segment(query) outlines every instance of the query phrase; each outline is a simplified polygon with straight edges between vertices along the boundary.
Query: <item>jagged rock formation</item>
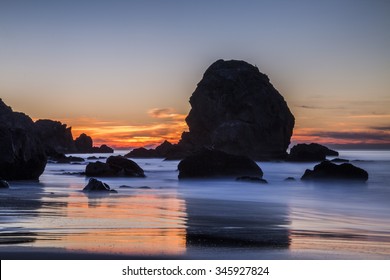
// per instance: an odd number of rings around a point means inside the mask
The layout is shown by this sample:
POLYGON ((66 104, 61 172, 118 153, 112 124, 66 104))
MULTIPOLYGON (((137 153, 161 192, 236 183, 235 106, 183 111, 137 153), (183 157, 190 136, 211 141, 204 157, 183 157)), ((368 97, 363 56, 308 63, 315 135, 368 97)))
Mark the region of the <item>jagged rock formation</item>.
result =
POLYGON ((349 163, 344 163, 340 165, 335 164, 329 161, 324 161, 319 164, 315 166, 313 170, 307 169, 304 174, 301 178, 301 180, 347 180, 362 181, 364 182, 368 180, 368 173, 364 170, 349 163))
POLYGON ((44 147, 36 131, 34 123, 29 116, 22 113, 14 112, 0 98, 0 178, 6 180, 36 180, 43 172, 47 162, 47 160, 44 147))
POLYGON ((251 176, 256 176, 260 178, 264 175, 260 167, 252 160, 247 157, 228 154, 224 152, 205 148, 192 155, 187 157, 180 162, 178 166, 179 174, 179 179, 190 178, 224 177, 251 176))
POLYGON ((298 144, 292 147, 289 154, 288 159, 290 161, 311 162, 318 161, 322 161, 326 159, 326 156, 338 156, 339 154, 338 152, 330 149, 322 145, 316 143, 312 143, 310 144, 298 144))
POLYGON ((75 145, 71 131, 71 127, 67 127, 67 125, 60 122, 46 119, 42 120, 35 121, 35 126, 37 133, 45 147, 46 154, 50 156, 56 153, 70 153, 75 152, 75 145))

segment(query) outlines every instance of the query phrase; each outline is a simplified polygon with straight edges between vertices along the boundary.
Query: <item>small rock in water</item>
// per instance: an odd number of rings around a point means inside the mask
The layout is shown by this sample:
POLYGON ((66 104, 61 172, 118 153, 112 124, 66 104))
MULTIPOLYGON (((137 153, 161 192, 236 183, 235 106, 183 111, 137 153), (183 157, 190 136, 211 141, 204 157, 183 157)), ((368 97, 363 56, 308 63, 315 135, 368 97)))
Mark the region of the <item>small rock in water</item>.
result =
POLYGON ((90 179, 87 185, 83 190, 84 192, 97 191, 111 191, 109 185, 101 181, 94 178, 90 178, 90 179))
POLYGON ((0 180, 0 188, 9 188, 9 186, 8 182, 4 180, 0 180))

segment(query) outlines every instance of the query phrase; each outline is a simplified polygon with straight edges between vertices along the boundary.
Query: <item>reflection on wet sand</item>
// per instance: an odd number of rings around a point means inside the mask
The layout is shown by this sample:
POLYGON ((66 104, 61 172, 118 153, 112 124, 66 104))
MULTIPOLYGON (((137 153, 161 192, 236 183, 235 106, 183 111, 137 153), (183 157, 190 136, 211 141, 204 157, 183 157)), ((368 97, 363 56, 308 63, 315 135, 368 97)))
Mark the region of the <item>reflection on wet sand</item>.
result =
POLYGON ((288 210, 287 206, 280 203, 273 203, 225 200, 207 199, 198 199, 192 198, 186 200, 187 213, 188 217, 187 228, 187 246, 215 247, 219 246, 230 247, 288 247, 290 242, 288 227, 288 210))
POLYGON ((185 209, 185 202, 173 195, 161 196, 140 192, 128 195, 112 195, 106 196, 96 195, 72 194, 66 209, 66 224, 58 225, 57 231, 63 227, 63 236, 56 246, 60 246, 70 250, 86 251, 96 253, 133 254, 182 254, 186 252, 185 209))

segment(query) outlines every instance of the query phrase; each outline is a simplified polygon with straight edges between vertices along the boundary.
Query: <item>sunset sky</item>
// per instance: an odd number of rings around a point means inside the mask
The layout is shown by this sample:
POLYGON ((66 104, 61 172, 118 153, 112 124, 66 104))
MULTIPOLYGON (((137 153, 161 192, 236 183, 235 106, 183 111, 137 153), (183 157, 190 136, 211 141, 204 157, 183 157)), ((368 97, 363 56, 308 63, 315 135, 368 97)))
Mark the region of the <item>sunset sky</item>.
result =
POLYGON ((327 144, 377 144, 390 147, 390 0, 313 1, 243 0, 232 1, 117 0, 40 1, 0 0, 0 98, 16 111, 23 111, 34 119, 46 118, 58 120, 71 126, 75 138, 83 131, 92 136, 97 144, 107 143, 117 148, 157 144, 167 139, 175 143, 186 128, 184 120, 190 109, 188 100, 207 67, 218 59, 240 59, 256 65, 269 76, 273 84, 285 98, 296 119, 293 142, 317 142, 327 144))

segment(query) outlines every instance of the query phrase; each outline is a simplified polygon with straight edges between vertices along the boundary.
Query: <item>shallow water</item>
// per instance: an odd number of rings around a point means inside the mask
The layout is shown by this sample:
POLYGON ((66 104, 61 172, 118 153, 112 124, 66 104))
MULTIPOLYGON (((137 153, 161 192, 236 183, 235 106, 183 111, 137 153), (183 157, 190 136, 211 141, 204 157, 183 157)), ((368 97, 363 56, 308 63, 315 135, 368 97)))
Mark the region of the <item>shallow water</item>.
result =
MULTIPOLYGON (((134 160, 145 170, 147 178, 102 178, 119 193, 101 194, 86 194, 81 191, 89 179, 83 176, 64 173, 85 171, 85 164, 48 164, 39 182, 11 182, 9 190, 0 190, 0 255, 6 256, 6 252, 49 252, 101 254, 133 256, 187 258, 296 259, 390 259, 390 151, 341 151, 340 157, 352 160, 354 164, 367 170, 370 176, 368 182, 364 184, 334 182, 330 183, 306 183, 299 180, 306 168, 312 168, 315 164, 309 163, 259 162, 268 184, 237 182, 230 179, 177 181, 177 161, 164 161, 160 159, 138 159, 134 160), (295 177, 296 181, 283 181, 288 177, 295 177)), ((85 159, 90 155, 82 155, 85 159)))

